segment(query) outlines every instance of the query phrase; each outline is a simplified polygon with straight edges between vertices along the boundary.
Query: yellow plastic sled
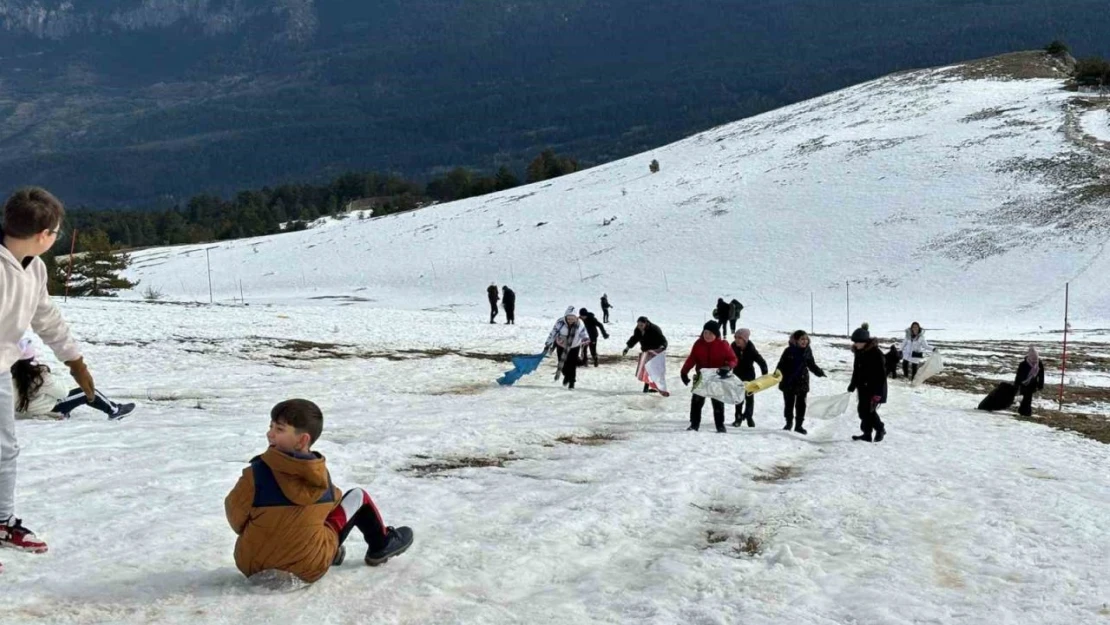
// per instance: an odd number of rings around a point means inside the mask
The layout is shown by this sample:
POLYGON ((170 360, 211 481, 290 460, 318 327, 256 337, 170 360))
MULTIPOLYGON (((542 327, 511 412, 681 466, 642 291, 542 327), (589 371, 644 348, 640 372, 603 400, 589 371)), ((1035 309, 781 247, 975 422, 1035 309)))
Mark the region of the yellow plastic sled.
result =
POLYGON ((745 383, 745 392, 751 394, 757 393, 768 389, 778 385, 782 379, 782 373, 777 370, 770 374, 764 375, 754 380, 745 383))

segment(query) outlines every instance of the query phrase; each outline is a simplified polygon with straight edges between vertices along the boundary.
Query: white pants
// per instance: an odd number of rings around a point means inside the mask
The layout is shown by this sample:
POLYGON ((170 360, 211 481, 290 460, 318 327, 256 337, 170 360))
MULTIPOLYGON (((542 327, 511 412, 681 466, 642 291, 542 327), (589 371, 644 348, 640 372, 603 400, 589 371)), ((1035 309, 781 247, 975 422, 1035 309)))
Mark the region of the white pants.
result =
POLYGON ((14 504, 17 460, 20 450, 16 436, 14 408, 15 404, 12 380, 10 372, 5 371, 0 374, 0 520, 6 519, 14 514, 14 504))

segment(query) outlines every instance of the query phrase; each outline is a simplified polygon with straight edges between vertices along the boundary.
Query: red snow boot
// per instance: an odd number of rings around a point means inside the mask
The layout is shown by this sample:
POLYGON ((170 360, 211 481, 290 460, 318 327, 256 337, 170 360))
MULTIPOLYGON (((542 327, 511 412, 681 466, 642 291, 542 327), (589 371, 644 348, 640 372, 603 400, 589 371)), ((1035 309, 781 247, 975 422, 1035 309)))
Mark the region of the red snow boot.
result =
POLYGON ((13 516, 8 518, 5 522, 0 523, 0 547, 12 548, 35 553, 46 553, 48 548, 45 542, 37 538, 33 532, 22 525, 22 521, 13 516))

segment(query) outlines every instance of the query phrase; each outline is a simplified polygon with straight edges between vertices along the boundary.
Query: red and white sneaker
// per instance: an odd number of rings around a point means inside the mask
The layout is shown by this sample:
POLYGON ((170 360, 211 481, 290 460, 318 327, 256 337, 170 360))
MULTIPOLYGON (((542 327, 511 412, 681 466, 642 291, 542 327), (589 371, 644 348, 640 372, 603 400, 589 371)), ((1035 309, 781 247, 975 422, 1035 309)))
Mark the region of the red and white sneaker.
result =
POLYGON ((46 553, 48 548, 45 542, 37 538, 33 532, 22 525, 22 521, 14 516, 9 518, 4 522, 0 524, 0 547, 12 548, 35 553, 46 553))

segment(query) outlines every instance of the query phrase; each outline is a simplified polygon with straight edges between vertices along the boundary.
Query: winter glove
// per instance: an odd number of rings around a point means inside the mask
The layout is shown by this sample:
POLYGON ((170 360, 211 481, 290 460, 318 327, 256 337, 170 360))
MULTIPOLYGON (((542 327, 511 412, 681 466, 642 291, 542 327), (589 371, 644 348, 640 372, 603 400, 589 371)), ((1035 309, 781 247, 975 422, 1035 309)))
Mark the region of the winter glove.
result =
POLYGON ((821 371, 817 373, 816 376, 820 378, 824 378, 828 376, 827 375, 824 371, 821 371))
POLYGON ((717 369, 718 376, 723 379, 727 379, 731 374, 731 369, 728 367, 721 367, 717 369))
POLYGON ((855 391, 856 389, 855 385, 854 384, 850 384, 847 389, 847 392, 851 393, 855 391))
POLYGON ((627 356, 628 353, 630 348, 628 348, 626 347, 622 352, 622 356, 627 356))
POLYGON ((76 359, 65 363, 69 367, 71 375, 81 389, 86 395, 88 401, 91 402, 95 400, 95 385, 92 377, 83 361, 83 356, 76 359))
POLYGON ((690 382, 690 379, 688 375, 689 374, 683 373, 681 375, 681 380, 685 386, 689 386, 690 382))

